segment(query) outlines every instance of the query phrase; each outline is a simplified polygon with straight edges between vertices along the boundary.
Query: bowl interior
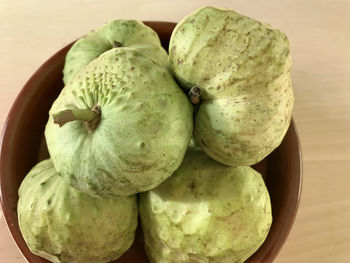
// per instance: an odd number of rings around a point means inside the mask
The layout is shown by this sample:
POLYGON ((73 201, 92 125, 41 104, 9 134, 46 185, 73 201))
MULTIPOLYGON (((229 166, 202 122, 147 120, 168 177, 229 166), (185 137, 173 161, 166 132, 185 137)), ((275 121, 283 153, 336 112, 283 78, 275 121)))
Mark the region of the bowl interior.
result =
MULTIPOLYGON (((38 162, 49 157, 43 133, 48 117, 48 112, 52 103, 58 95, 63 87, 62 72, 65 56, 72 43, 59 51, 38 69, 25 85, 18 96, 8 116, 1 138, 0 167, 1 197, 1 203, 6 222, 14 240, 24 256, 31 263, 40 263, 49 262, 30 252, 20 232, 17 219, 17 206, 18 196, 17 192, 21 182, 30 169, 38 162)), ((301 162, 300 147, 293 120, 281 145, 260 163, 253 167, 262 173, 271 197, 273 217, 273 223, 268 236, 264 243, 254 255, 245 262, 272 262, 285 241, 292 226, 298 206, 301 187, 301 162)), ((142 231, 138 229, 134 244, 123 256, 114 262, 123 263, 129 262, 138 263, 148 263, 142 244, 142 231)), ((164 48, 168 48, 170 36, 176 24, 165 22, 144 22, 157 32, 164 48)))

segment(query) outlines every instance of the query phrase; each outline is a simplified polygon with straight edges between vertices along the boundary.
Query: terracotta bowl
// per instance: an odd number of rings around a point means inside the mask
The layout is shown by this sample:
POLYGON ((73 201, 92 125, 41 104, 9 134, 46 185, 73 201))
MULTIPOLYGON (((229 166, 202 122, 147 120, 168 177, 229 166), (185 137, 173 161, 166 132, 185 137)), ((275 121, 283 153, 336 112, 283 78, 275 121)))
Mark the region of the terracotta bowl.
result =
MULTIPOLYGON (((1 140, 0 167, 1 193, 1 204, 6 222, 14 240, 28 262, 33 263, 41 263, 48 262, 30 252, 20 232, 17 219, 17 213, 18 189, 22 180, 32 167, 41 160, 49 158, 43 133, 48 117, 48 112, 53 102, 63 87, 62 72, 65 56, 72 43, 59 51, 39 68, 24 86, 13 105, 4 127, 1 140)), ((297 210, 300 196, 302 175, 302 166, 300 148, 294 122, 293 120, 281 145, 265 159, 254 167, 263 174, 272 201, 273 223, 267 239, 257 252, 245 262, 272 262, 281 248, 287 237, 292 226, 297 210)), ((142 237, 142 232, 139 228, 134 245, 119 259, 114 263, 148 263, 147 258, 143 250, 142 237)), ((145 22, 158 33, 163 45, 167 49, 170 36, 176 24, 165 22, 145 22)))

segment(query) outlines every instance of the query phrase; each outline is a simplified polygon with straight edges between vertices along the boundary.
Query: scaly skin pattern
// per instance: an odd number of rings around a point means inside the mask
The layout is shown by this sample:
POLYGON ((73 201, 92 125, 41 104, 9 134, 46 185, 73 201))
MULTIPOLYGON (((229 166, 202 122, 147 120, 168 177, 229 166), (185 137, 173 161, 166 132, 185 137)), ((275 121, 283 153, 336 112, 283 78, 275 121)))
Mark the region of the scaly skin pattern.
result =
POLYGON ((24 239, 32 252, 54 263, 105 263, 117 259, 130 247, 134 239, 138 213, 137 208, 136 196, 122 197, 105 199, 88 195, 77 190, 64 182, 61 176, 56 172, 51 160, 47 159, 37 164, 28 174, 23 181, 19 189, 18 214, 19 225, 24 239))
POLYGON ((102 27, 96 30, 91 32, 77 41, 73 45, 66 55, 65 64, 63 71, 64 75, 64 83, 67 84, 80 71, 93 60, 106 51, 112 49, 117 41, 124 47, 129 47, 140 48, 143 52, 161 63, 165 66, 167 63, 167 53, 162 47, 157 33, 152 29, 141 22, 136 20, 129 20, 117 19, 106 24, 102 27))
POLYGON ((261 175, 248 166, 234 167, 223 165, 213 160, 202 151, 194 148, 189 148, 183 163, 177 171, 168 179, 156 188, 140 194, 139 205, 139 211, 145 239, 145 248, 151 263, 186 263, 190 262, 207 263, 242 263, 259 248, 268 234, 272 221, 270 198, 261 175))
POLYGON ((167 69, 138 50, 130 48, 108 50, 82 70, 73 81, 68 83, 54 103, 49 113, 50 116, 45 131, 45 135, 50 155, 57 171, 63 176, 65 180, 78 189, 93 195, 108 196, 129 195, 148 190, 158 185, 173 173, 180 165, 182 161, 192 134, 192 106, 183 92, 176 83, 167 69), (68 108, 90 109, 97 105, 101 108, 101 119, 94 131, 89 133, 81 121, 70 122, 61 127, 54 123, 52 115, 68 108))
POLYGON ((281 31, 230 10, 208 7, 204 7, 185 17, 176 27, 171 37, 169 48, 169 64, 175 75, 183 87, 188 88, 195 86, 202 88, 202 100, 195 117, 194 135, 197 141, 205 152, 214 159, 224 164, 233 166, 252 165, 263 159, 280 144, 290 124, 294 100, 290 74, 291 70, 291 59, 288 39, 281 31))

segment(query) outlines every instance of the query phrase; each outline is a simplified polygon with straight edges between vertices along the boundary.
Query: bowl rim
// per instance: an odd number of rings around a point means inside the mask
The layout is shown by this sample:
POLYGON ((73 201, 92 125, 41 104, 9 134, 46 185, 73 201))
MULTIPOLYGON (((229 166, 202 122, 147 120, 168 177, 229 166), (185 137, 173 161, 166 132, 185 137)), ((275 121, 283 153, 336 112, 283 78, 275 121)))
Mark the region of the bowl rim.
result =
POLYGON ((298 180, 296 200, 289 218, 289 224, 285 226, 282 230, 283 232, 284 230, 284 235, 281 235, 280 242, 273 248, 271 259, 273 261, 281 250, 289 236, 295 222, 295 221, 299 208, 300 201, 301 197, 303 180, 303 157, 301 147, 300 139, 298 131, 295 122, 293 115, 291 119, 290 126, 294 133, 296 139, 298 152, 298 161, 299 165, 298 180))
POLYGON ((11 126, 15 119, 15 114, 19 108, 25 98, 26 94, 29 93, 33 82, 40 76, 40 72, 51 66, 52 64, 68 46, 70 46, 76 41, 74 41, 58 50, 39 66, 26 82, 17 95, 8 113, 3 126, 0 138, 0 200, 1 208, 3 215, 6 227, 9 232, 11 237, 24 259, 29 263, 28 259, 18 244, 19 240, 14 233, 15 232, 11 225, 13 225, 10 214, 9 209, 6 207, 3 193, 6 192, 4 187, 3 180, 5 175, 2 171, 2 166, 4 155, 7 155, 3 149, 3 145, 6 140, 10 135, 8 130, 11 126))

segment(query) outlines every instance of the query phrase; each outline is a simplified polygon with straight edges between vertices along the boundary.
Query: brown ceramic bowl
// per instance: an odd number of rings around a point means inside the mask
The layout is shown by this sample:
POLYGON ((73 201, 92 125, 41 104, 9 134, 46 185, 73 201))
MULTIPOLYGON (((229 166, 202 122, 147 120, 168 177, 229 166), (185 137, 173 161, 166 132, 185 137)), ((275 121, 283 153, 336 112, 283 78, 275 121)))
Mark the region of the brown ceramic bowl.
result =
MULTIPOLYGON (((59 51, 40 67, 29 80, 19 94, 9 114, 3 130, 1 141, 0 166, 1 194, 1 203, 5 219, 9 229, 17 245, 29 263, 43 263, 47 261, 31 253, 24 241, 18 226, 17 213, 18 189, 22 180, 32 167, 41 160, 48 158, 48 154, 44 138, 44 128, 48 118, 48 112, 53 102, 63 87, 62 72, 65 56, 72 43, 59 51)), ((281 145, 265 159, 253 167, 263 174, 272 201, 273 223, 268 236, 264 243, 254 255, 245 262, 272 262, 281 248, 287 237, 291 228, 297 211, 301 188, 302 170, 300 148, 294 122, 293 120, 281 145)), ((139 228, 134 245, 119 259, 114 263, 147 263, 148 261, 143 250, 142 239, 142 232, 139 228)), ((158 33, 163 45, 167 49, 171 33, 176 24, 165 22, 145 22, 158 33)))

